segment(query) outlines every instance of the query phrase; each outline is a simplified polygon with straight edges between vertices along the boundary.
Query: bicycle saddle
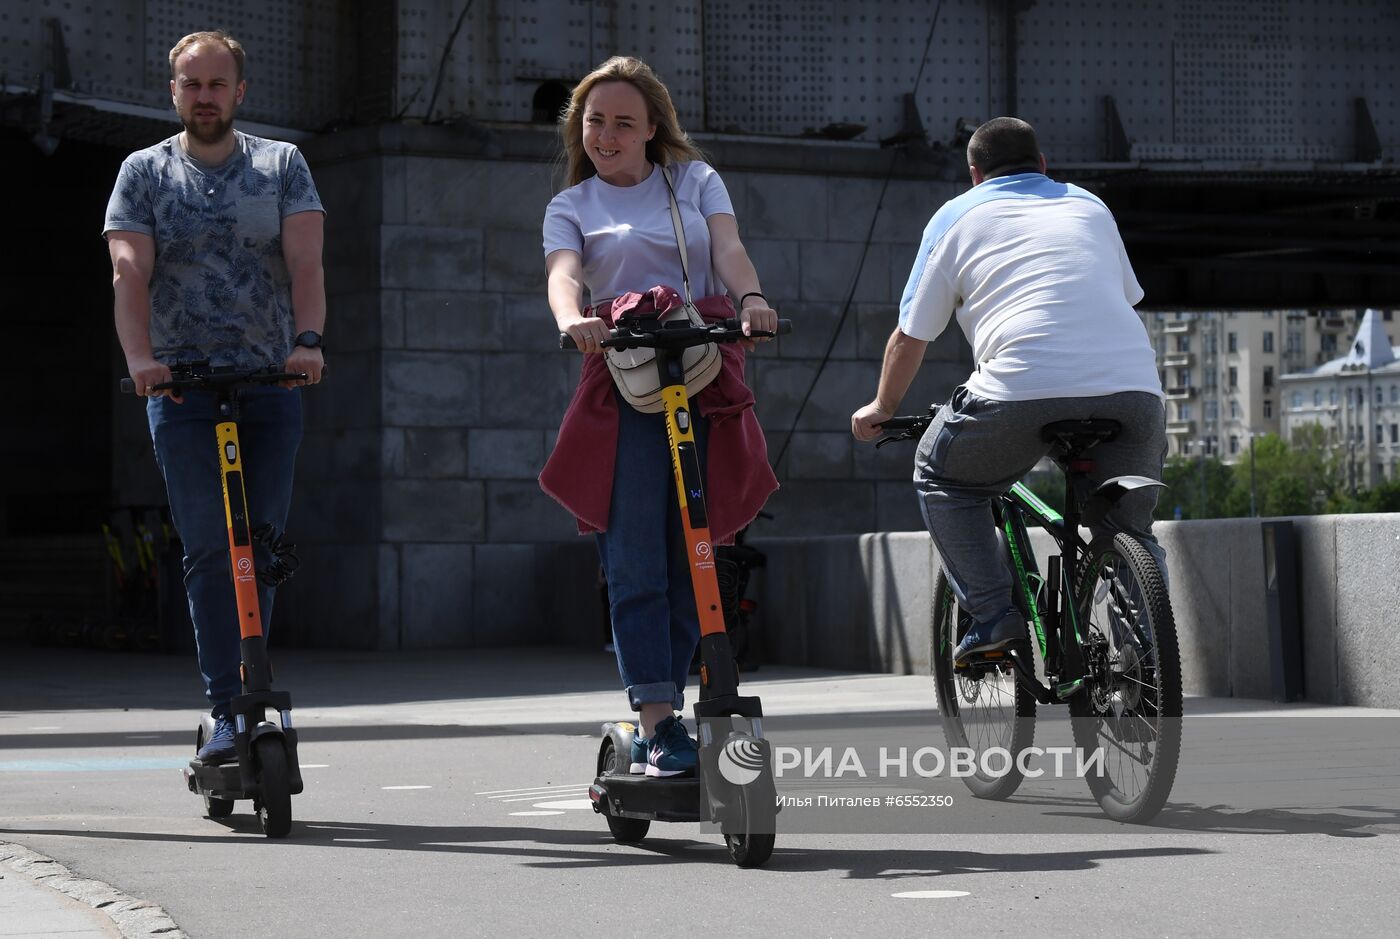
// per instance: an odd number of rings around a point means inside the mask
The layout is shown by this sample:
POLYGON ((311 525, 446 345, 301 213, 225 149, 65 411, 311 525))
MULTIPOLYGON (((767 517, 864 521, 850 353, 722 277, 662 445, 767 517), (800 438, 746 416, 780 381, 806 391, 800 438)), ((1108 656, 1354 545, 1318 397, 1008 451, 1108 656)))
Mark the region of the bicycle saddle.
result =
POLYGON ((1100 442, 1114 439, 1121 429, 1121 423, 1115 420, 1090 418, 1081 420, 1068 420, 1053 422, 1043 426, 1041 430, 1042 439, 1048 443, 1058 443, 1071 455, 1088 449, 1100 442))

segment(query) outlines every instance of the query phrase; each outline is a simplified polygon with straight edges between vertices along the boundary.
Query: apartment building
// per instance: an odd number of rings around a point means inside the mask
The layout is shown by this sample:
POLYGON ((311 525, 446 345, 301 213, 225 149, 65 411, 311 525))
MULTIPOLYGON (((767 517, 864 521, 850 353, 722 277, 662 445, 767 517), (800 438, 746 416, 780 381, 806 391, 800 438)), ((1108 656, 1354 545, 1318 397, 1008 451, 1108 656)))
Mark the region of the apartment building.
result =
POLYGON ((1283 402, 1281 380, 1284 375, 1322 365, 1346 349, 1357 315, 1354 311, 1263 311, 1145 313, 1144 321, 1155 350, 1166 401, 1169 456, 1213 455, 1233 464, 1247 450, 1251 434, 1282 433, 1283 402))
POLYGON ((1300 426, 1319 423, 1327 432, 1327 439, 1343 458, 1344 475, 1350 489, 1365 488, 1396 478, 1400 468, 1400 350, 1395 347, 1397 328, 1392 311, 1366 310, 1346 354, 1314 367, 1283 376, 1280 381, 1283 404, 1283 436, 1289 440, 1300 426))

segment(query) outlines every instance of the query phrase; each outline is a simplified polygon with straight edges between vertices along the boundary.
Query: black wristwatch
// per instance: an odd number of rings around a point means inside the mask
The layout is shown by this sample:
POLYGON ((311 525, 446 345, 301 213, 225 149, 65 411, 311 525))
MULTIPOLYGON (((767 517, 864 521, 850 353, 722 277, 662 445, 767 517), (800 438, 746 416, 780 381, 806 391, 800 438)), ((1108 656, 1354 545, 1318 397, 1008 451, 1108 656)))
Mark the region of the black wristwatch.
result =
POLYGON ((314 349, 322 349, 322 338, 321 334, 313 330, 307 330, 296 336, 294 341, 297 346, 314 349))

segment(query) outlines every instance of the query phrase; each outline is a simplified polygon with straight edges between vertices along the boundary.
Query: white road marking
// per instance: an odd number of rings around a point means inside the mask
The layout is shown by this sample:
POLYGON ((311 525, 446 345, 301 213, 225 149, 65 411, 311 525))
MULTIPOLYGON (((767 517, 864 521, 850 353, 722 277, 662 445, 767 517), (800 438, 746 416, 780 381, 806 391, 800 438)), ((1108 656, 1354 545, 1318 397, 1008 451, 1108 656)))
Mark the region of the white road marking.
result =
POLYGON ((969 891, 947 890, 927 890, 923 891, 908 891, 891 894, 895 898, 924 899, 937 899, 956 898, 970 895, 969 891))
POLYGON ((506 798, 497 796, 491 798, 498 801, 507 802, 531 801, 539 799, 544 797, 556 795, 564 796, 571 795, 584 795, 588 792, 588 787, 562 789, 555 791, 537 793, 527 796, 518 796, 506 798))
MULTIPOLYGON (((517 788, 512 789, 483 791, 474 793, 476 795, 486 795, 490 796, 500 794, 504 795, 513 794, 520 794, 534 792, 545 792, 552 791, 559 788, 574 788, 574 785, 549 784, 544 786, 517 788)), ((591 783, 586 782, 575 785, 579 787, 586 787, 591 783)))
POLYGON ((61 725, 46 725, 44 726, 32 726, 27 729, 31 731, 54 731, 63 729, 61 725))
POLYGON ((398 786, 387 786, 379 787, 383 790, 424 790, 433 788, 429 785, 400 785, 398 786))
POLYGON ((385 842, 389 839, 381 838, 332 838, 333 842, 354 843, 378 843, 385 842))
POLYGON ((307 769, 328 768, 330 764, 307 764, 303 763, 299 765, 301 769, 307 769))
POLYGON ((561 815, 566 813, 558 810, 543 810, 541 811, 521 811, 508 813, 512 816, 521 817, 531 817, 542 816, 561 815))
POLYGON ((560 800, 534 803, 534 807, 538 809, 591 809, 593 804, 590 798, 578 799, 560 800))

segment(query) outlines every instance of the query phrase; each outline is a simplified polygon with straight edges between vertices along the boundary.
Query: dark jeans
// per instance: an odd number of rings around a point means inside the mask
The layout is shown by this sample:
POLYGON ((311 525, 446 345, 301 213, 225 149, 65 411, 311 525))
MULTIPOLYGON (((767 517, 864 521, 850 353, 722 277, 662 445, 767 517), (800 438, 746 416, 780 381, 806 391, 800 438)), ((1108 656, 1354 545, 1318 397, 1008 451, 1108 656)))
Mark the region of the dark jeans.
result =
MULTIPOLYGON (((224 509, 215 428, 220 418, 214 394, 188 391, 181 405, 164 396, 147 401, 148 418, 157 461, 165 480, 174 526, 184 545, 185 584, 195 631, 199 664, 210 703, 219 708, 240 692, 240 631, 230 568, 227 522, 224 509)), ((289 510, 295 457, 302 433, 301 391, 270 387, 244 390, 241 394, 239 433, 250 530, 268 522, 281 533, 289 510)), ((259 603, 264 632, 269 628, 274 588, 259 584, 259 603)), ((260 545, 254 550, 257 567, 261 570, 273 560, 260 545)))
MULTIPOLYGON (((663 413, 642 414, 618 398, 619 430, 608 530, 595 536, 608 583, 614 644, 621 677, 634 711, 648 703, 669 702, 674 710, 681 710, 690 663, 699 640, 699 626, 663 413)), ((708 425, 692 406, 700 464, 704 468, 708 425)))

